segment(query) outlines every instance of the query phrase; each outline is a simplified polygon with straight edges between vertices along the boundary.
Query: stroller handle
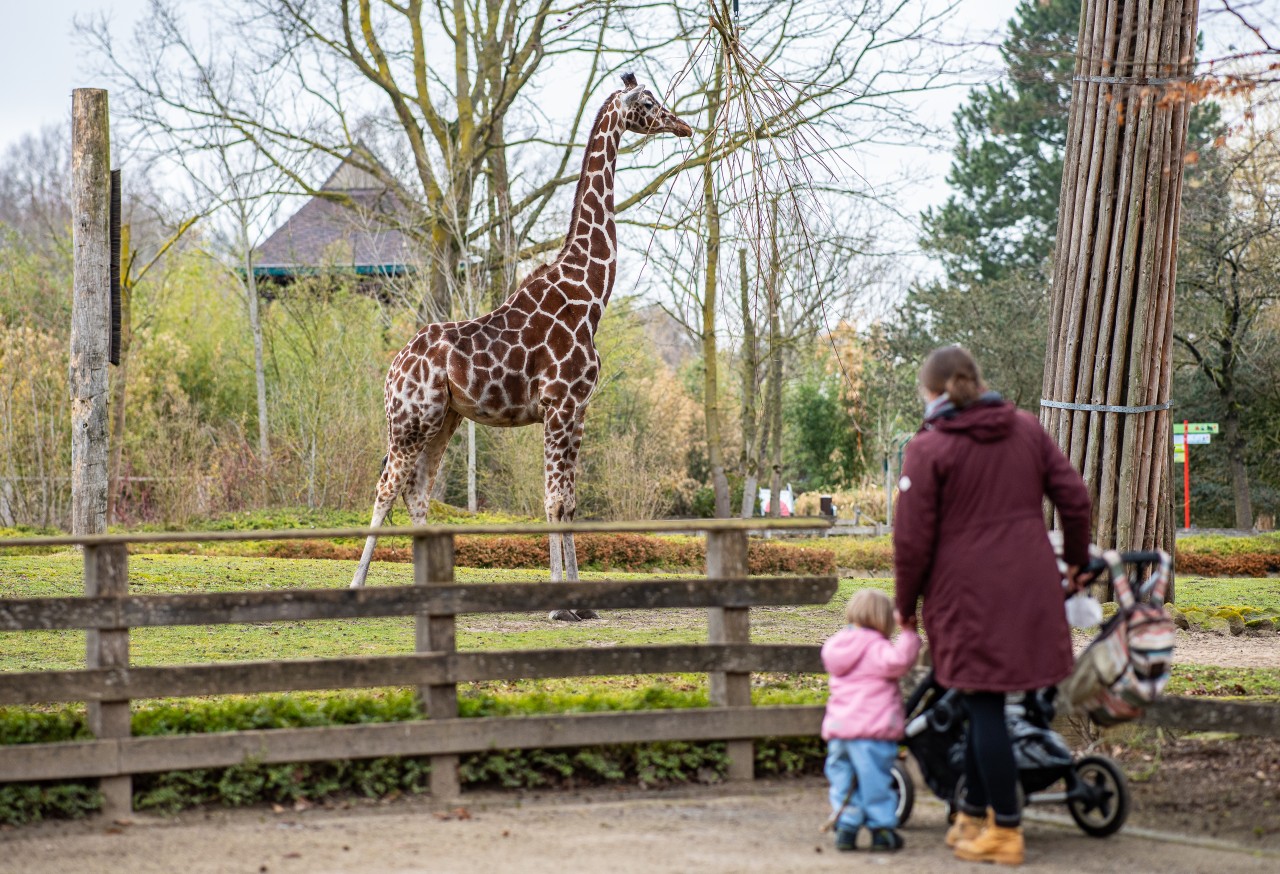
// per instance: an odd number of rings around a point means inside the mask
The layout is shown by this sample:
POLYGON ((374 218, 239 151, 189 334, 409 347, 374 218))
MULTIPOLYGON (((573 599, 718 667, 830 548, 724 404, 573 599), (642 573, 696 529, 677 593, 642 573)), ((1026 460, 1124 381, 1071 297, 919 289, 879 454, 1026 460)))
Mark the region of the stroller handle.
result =
MULTIPOLYGON (((1157 550, 1149 550, 1145 551, 1133 551, 1120 553, 1120 557, 1123 563, 1140 565, 1159 564, 1163 559, 1163 554, 1157 550)), ((1103 555, 1096 555, 1080 571, 1095 575, 1107 569, 1108 565, 1103 555)))

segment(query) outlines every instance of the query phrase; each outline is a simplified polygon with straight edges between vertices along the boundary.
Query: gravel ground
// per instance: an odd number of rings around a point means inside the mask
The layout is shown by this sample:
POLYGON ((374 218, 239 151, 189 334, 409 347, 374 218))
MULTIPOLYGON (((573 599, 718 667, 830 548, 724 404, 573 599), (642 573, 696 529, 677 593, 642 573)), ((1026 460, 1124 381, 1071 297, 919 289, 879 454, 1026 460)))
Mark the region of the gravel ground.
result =
MULTIPOLYGON (((374 872, 393 874, 412 872, 580 872, 823 872, 870 866, 886 871, 923 872, 993 869, 957 862, 943 846, 944 812, 940 804, 922 798, 903 833, 908 847, 895 855, 837 854, 817 828, 826 813, 823 781, 808 779, 665 792, 630 790, 524 796, 482 793, 466 796, 464 808, 440 809, 421 799, 339 810, 191 812, 176 817, 107 825, 100 822, 52 823, 0 833, 0 870, 36 874, 72 871, 193 874, 374 872)), ((1265 872, 1280 868, 1280 855, 1245 852, 1222 843, 1131 829, 1104 841, 1086 837, 1058 815, 1027 821, 1028 871, 1051 872, 1265 872)))

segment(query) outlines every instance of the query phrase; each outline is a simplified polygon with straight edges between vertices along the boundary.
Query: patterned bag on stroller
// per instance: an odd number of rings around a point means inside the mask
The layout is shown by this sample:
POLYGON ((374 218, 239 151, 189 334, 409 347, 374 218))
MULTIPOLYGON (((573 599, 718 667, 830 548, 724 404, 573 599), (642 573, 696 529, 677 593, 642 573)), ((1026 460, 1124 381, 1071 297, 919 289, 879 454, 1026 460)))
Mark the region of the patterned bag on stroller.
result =
POLYGON ((1163 551, 1137 555, 1108 551, 1101 557, 1104 566, 1110 573, 1117 603, 1117 613, 1103 625, 1098 636, 1078 657, 1073 673, 1060 687, 1060 691, 1074 707, 1086 711, 1095 723, 1108 727, 1140 717, 1145 707, 1154 701, 1168 682, 1176 628, 1164 605, 1171 569, 1171 557, 1163 551), (1126 559, 1131 563, 1155 565, 1152 573, 1135 597, 1126 570, 1126 559))

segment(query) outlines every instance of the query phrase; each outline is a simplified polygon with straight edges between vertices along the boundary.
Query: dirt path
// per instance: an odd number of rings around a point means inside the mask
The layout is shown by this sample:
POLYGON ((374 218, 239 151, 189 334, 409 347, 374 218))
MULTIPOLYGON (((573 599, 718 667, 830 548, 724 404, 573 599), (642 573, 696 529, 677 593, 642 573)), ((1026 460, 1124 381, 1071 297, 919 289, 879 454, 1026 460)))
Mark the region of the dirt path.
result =
MULTIPOLYGON (((1174 652, 1174 662, 1180 664, 1240 668, 1280 668, 1280 634, 1250 634, 1235 636, 1203 631, 1190 632, 1179 629, 1174 652)), ((1079 631, 1073 633, 1073 640, 1077 653, 1088 644, 1090 637, 1079 631)))
MULTIPOLYGON (((804 872, 845 871, 871 862, 889 872, 991 871, 957 862, 942 845, 943 807, 922 799, 904 833, 908 848, 897 855, 837 854, 815 828, 825 815, 824 783, 813 780, 757 783, 745 789, 713 788, 679 792, 616 791, 524 797, 490 794, 467 796, 466 819, 415 800, 348 810, 315 810, 277 814, 262 810, 196 813, 114 827, 92 822, 51 824, 0 833, 0 869, 31 874, 77 871, 127 871, 133 874, 245 874, 371 872, 610 872, 614 874, 665 872, 804 872)), ((1028 872, 1250 872, 1276 871, 1280 859, 1171 836, 1155 838, 1139 829, 1104 840, 1088 838, 1070 825, 1038 818, 1027 823, 1028 872)))

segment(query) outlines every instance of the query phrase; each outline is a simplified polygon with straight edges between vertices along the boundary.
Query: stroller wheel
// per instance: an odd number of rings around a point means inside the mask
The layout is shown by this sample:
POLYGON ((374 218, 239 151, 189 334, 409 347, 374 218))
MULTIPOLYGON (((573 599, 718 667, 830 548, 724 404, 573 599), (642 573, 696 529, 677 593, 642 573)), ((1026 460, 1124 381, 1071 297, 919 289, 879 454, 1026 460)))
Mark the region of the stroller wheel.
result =
POLYGON ((897 802, 896 812, 899 826, 905 825, 913 810, 915 789, 914 784, 902 761, 898 760, 891 765, 892 789, 896 796, 897 802))
POLYGON ((1067 807, 1073 821, 1088 835, 1101 838, 1113 834, 1123 826, 1128 815, 1130 802, 1127 781, 1119 766, 1111 759, 1103 756, 1086 756, 1073 765, 1073 780, 1069 784, 1067 807))

